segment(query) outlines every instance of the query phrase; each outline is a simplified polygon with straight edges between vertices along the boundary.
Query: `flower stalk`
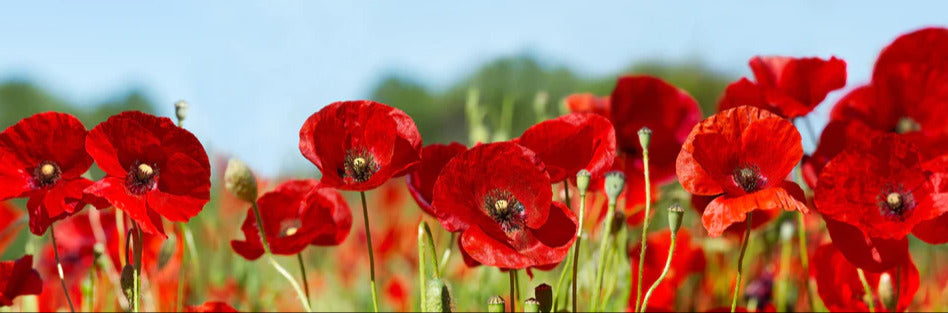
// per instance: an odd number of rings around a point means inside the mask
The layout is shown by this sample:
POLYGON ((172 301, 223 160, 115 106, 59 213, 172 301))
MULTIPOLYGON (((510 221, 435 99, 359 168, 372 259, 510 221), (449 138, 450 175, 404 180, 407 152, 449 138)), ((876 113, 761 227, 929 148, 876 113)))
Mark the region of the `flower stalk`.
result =
POLYGON ((581 170, 577 175, 577 185, 579 192, 581 203, 580 201, 577 232, 572 259, 572 312, 578 312, 578 302, 577 298, 578 294, 578 278, 577 280, 579 254, 580 252, 583 232, 585 205, 586 205, 586 197, 591 177, 591 173, 586 170, 581 170))
POLYGON ((867 304, 869 312, 875 313, 875 309, 874 305, 875 301, 872 294, 872 290, 869 285, 864 272, 861 268, 857 268, 857 273, 861 283, 864 289, 865 295, 864 300, 867 304))
POLYGON ((68 292, 68 289, 65 283, 63 267, 59 255, 59 251, 54 230, 55 226, 51 223, 49 228, 50 232, 50 236, 53 247, 54 252, 54 256, 56 260, 58 274, 59 278, 63 291, 65 297, 68 303, 71 312, 75 312, 74 306, 68 292))
MULTIPOLYGON (((648 301, 650 297, 664 279, 668 273, 672 262, 676 246, 677 232, 680 228, 684 213, 684 209, 677 203, 668 208, 669 225, 671 232, 671 238, 669 250, 665 265, 662 272, 646 293, 639 308, 638 312, 645 312, 647 307, 648 301)), ((640 281, 643 279, 642 276, 638 276, 640 281)))
POLYGON ((600 242, 599 253, 599 261, 597 270, 593 301, 591 305, 590 312, 599 312, 599 304, 602 300, 603 292, 603 285, 604 273, 606 269, 607 257, 611 255, 611 236, 617 199, 624 188, 625 178, 621 172, 614 171, 606 174, 605 187, 609 201, 606 216, 602 228, 602 238, 600 242))
POLYGON ((642 279, 644 271, 644 265, 647 243, 647 236, 649 224, 651 201, 651 192, 649 166, 649 145, 652 132, 649 128, 644 127, 637 132, 642 150, 645 185, 645 208, 641 239, 641 248, 638 269, 638 278, 636 289, 636 302, 635 311, 645 311, 640 305, 642 294, 642 279))
POLYGON ((752 227, 752 214, 748 214, 746 220, 746 228, 743 239, 739 257, 737 267, 737 273, 735 285, 733 292, 731 307, 731 313, 735 312, 738 299, 741 291, 743 274, 743 261, 747 248, 749 244, 750 234, 752 227))
POLYGON ((360 191, 360 193, 362 204, 364 221, 364 225, 366 233, 367 248, 368 248, 370 263, 370 281, 372 297, 373 307, 375 312, 379 312, 379 308, 376 284, 375 266, 370 227, 369 219, 367 211, 367 203, 364 191, 360 191))

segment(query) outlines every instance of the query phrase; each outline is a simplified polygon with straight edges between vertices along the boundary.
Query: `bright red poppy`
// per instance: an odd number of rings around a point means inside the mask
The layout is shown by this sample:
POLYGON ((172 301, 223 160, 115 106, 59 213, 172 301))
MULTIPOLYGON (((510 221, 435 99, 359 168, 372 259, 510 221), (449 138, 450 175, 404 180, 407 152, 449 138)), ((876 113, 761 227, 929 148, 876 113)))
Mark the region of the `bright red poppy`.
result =
POLYGON ((593 94, 587 93, 580 94, 574 94, 567 96, 564 100, 564 102, 568 111, 576 113, 595 113, 607 117, 611 116, 610 98, 607 96, 603 97, 599 97, 593 94))
POLYGON ((91 166, 93 162, 92 158, 86 153, 85 142, 87 131, 80 121, 72 115, 47 111, 24 119, 0 133, 0 201, 20 197, 28 197, 27 207, 30 218, 30 231, 36 235, 42 235, 53 221, 62 219, 80 210, 91 202, 101 206, 103 202, 83 194, 83 190, 92 184, 91 180, 81 177, 91 166))
POLYGON ((107 176, 87 188, 85 192, 106 199, 115 207, 125 212, 147 233, 165 236, 161 216, 173 221, 184 222, 197 215, 210 199, 210 166, 207 154, 203 146, 193 134, 175 125, 170 119, 151 115, 136 111, 130 111, 113 116, 90 131, 86 139, 86 149, 107 176))
MULTIPOLYGON (((816 281, 817 291, 825 306, 832 312, 868 312, 865 289, 858 275, 857 268, 848 262, 833 244, 824 244, 817 248, 810 261, 810 276, 816 281)), ((919 287, 919 273, 914 263, 910 260, 899 268, 877 273, 866 271, 864 273, 867 282, 871 289, 876 311, 904 312, 912 302, 919 287), (888 276, 889 289, 893 290, 898 286, 898 309, 887 308, 880 295, 880 281, 883 275, 888 276)))
POLYGON ((846 82, 846 64, 843 60, 832 57, 828 60, 817 58, 797 58, 773 56, 769 57, 758 57, 751 58, 749 64, 754 74, 756 83, 744 78, 728 86, 724 95, 718 103, 720 111, 744 105, 751 105, 768 110, 788 119, 805 116, 824 100, 829 92, 842 88, 846 82))
POLYGON ((800 135, 789 121, 765 110, 749 106, 742 106, 715 114, 697 125, 689 136, 677 158, 677 169, 678 177, 684 189, 696 195, 718 196, 708 204, 701 220, 711 236, 716 237, 731 225, 745 220, 746 214, 758 210, 781 210, 808 212, 806 205, 793 195, 804 194, 798 185, 786 179, 803 154, 800 135))
MULTIPOLYGON (((294 255, 299 253, 309 245, 324 246, 338 245, 348 236, 352 223, 352 216, 347 203, 340 193, 333 188, 323 185, 318 180, 293 180, 280 184, 276 189, 261 196, 258 201, 258 205, 270 249, 274 254, 287 255, 294 255)), ((232 248, 243 257, 252 260, 259 258, 264 252, 255 215, 252 209, 248 209, 247 216, 241 228, 246 239, 242 241, 236 240, 231 241, 232 248)))
POLYGON ((460 245, 473 259, 480 263, 501 268, 516 269, 558 263, 564 259, 574 239, 577 224, 575 215, 562 203, 552 201, 551 182, 543 164, 533 151, 512 142, 502 142, 477 146, 453 158, 444 168, 435 184, 433 205, 445 214, 438 219, 446 229, 453 232, 461 232, 460 245))
POLYGON ((519 137, 511 141, 533 150, 546 166, 546 170, 552 182, 557 183, 576 176, 579 171, 584 169, 590 172, 593 177, 600 177, 612 167, 616 152, 616 145, 615 132, 612 125, 607 118, 592 113, 574 113, 539 123, 529 128, 519 137))
POLYGON ((208 301, 200 305, 194 306, 185 306, 185 312, 239 312, 234 308, 227 303, 216 301, 208 301))
MULTIPOLYGON (((668 272, 662 282, 649 298, 648 310, 657 311, 674 311, 678 290, 687 278, 692 274, 704 274, 706 263, 704 252, 700 246, 692 245, 690 233, 685 229, 681 229, 677 234, 675 254, 668 272)), ((649 288, 661 274, 664 268, 671 242, 671 233, 668 229, 660 232, 653 233, 648 236, 646 250, 647 257, 644 264, 644 274, 643 288, 649 288)), ((638 279, 638 268, 641 245, 640 243, 628 251, 630 259, 631 271, 631 286, 636 286, 638 279)), ((629 307, 634 307, 635 301, 635 290, 629 290, 633 293, 629 300, 629 307)))
POLYGON ((10 261, 0 262, 0 307, 5 306, 11 306, 16 297, 24 295, 37 295, 41 293, 43 286, 39 273, 33 269, 33 259, 32 255, 26 255, 15 261, 10 261))
POLYGON ((320 169, 322 176, 322 183, 328 186, 344 190, 363 191, 372 189, 379 186, 391 178, 405 175, 420 161, 422 154, 422 139, 413 120, 402 111, 377 102, 365 100, 336 102, 325 107, 308 118, 301 128, 299 148, 303 155, 320 169))
POLYGON ((422 153, 421 162, 407 177, 406 181, 408 185, 408 189, 420 208, 426 213, 432 216, 437 216, 437 212, 431 207, 432 195, 435 182, 445 165, 455 156, 467 150, 467 147, 462 144, 454 142, 450 144, 431 144, 424 147, 422 153))

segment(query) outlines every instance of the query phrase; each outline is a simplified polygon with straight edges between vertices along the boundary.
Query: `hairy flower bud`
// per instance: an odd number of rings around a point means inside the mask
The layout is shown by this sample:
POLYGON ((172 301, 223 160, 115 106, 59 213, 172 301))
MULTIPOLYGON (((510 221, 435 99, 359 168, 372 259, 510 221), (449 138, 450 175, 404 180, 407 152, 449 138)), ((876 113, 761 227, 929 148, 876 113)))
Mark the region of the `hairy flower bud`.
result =
POLYGON ((552 311, 553 301, 553 294, 552 287, 546 283, 540 285, 535 288, 535 297, 539 302, 539 311, 544 313, 552 311))
POLYGON ((228 191, 229 191, 239 198, 252 203, 257 199, 258 193, 256 180, 251 170, 241 161, 237 159, 230 159, 225 172, 225 184, 228 191))
POLYGON ((121 273, 120 280, 122 290, 127 299, 131 302, 133 299, 134 279, 135 281, 134 272, 134 267, 127 263, 123 268, 121 273))
POLYGON ((436 278, 428 281, 426 300, 425 306, 427 312, 451 312, 451 297, 447 285, 441 280, 436 278))
MULTIPOLYGON (((893 308, 896 306, 895 291, 891 275, 888 273, 882 273, 880 276, 878 286, 878 294, 880 298, 879 300, 888 308, 893 308)), ((894 308, 892 311, 896 311, 894 308)))

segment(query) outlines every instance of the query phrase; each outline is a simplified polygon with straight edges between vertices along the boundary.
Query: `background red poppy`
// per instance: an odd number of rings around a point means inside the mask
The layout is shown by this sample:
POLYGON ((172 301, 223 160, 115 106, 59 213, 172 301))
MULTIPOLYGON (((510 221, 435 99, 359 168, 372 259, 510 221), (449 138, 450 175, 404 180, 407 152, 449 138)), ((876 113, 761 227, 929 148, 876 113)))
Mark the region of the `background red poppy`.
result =
POLYGON ((750 105, 769 110, 779 115, 790 119, 805 116, 824 100, 829 92, 842 88, 846 82, 846 64, 843 60, 832 57, 828 60, 817 58, 797 58, 777 56, 770 56, 764 57, 758 56, 751 59, 749 63, 755 77, 756 83, 744 78, 728 86, 723 96, 718 103, 720 111, 744 105, 750 105))
POLYGON ((595 177, 600 177, 612 167, 616 152, 615 132, 612 125, 607 118, 592 113, 573 113, 539 123, 529 128, 519 137, 512 141, 530 149, 543 161, 552 182, 557 183, 570 178, 575 179, 576 173, 584 169, 588 171, 595 177))

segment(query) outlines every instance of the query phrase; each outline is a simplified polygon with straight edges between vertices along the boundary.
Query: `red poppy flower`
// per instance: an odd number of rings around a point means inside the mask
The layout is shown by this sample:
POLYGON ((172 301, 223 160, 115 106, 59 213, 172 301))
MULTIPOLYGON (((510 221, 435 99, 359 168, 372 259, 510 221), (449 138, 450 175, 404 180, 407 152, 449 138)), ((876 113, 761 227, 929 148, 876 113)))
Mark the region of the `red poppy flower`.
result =
POLYGON ((671 181, 675 176, 675 159, 692 128, 701 120, 701 112, 696 101, 688 93, 657 78, 649 76, 628 76, 619 78, 611 96, 611 120, 615 128, 618 152, 614 167, 626 174, 626 210, 630 211, 645 202, 642 151, 637 132, 645 126, 653 131, 649 147, 650 161, 650 176, 653 193, 657 194, 658 188, 663 184, 671 181))
POLYGON ((104 198, 117 208, 125 212, 147 233, 164 235, 161 216, 173 221, 186 221, 199 213, 210 198, 210 164, 203 146, 193 134, 176 126, 170 119, 133 111, 113 116, 93 129, 86 139, 86 149, 107 176, 86 188, 85 192, 104 198))
POLYGON ((552 201, 551 182, 542 162, 531 150, 510 142, 501 142, 477 146, 453 158, 444 168, 435 184, 433 205, 445 214, 438 219, 448 231, 461 232, 460 245, 473 259, 485 265, 503 268, 518 269, 561 262, 575 238, 577 224, 575 216, 564 204, 552 201))
POLYGON ((587 170, 595 177, 600 177, 612 167, 616 152, 615 132, 612 125, 607 118, 594 114, 587 114, 574 113, 536 124, 528 129, 519 137, 512 141, 530 149, 542 160, 545 165, 551 181, 555 183, 571 178, 575 178, 576 173, 583 169, 587 170))
POLYGON ((80 210, 89 202, 99 205, 103 204, 84 195, 83 190, 93 182, 81 177, 91 166, 94 160, 86 153, 85 140, 87 132, 81 122, 70 114, 48 112, 34 115, 22 120, 0 133, 0 200, 21 197, 28 197, 27 207, 30 217, 30 231, 36 235, 43 235, 51 223, 64 218, 80 210))
POLYGON ((32 268, 33 260, 32 255, 26 255, 15 261, 0 262, 0 307, 5 306, 12 306, 14 298, 24 295, 37 295, 41 293, 42 289, 42 281, 37 271, 32 268))
POLYGON ((583 93, 581 94, 575 94, 567 96, 564 100, 566 107, 570 112, 579 113, 595 113, 607 117, 611 117, 610 99, 608 96, 604 97, 599 97, 589 93, 583 93))
MULTIPOLYGON (((848 262, 838 250, 831 244, 825 244, 817 248, 811 259, 810 275, 816 282, 818 294, 828 309, 832 312, 865 312, 869 310, 865 300, 865 289, 858 275, 857 268, 848 262)), ((873 293, 874 305, 877 311, 891 311, 904 312, 912 302, 919 287, 919 271, 910 259, 905 265, 899 267, 900 271, 894 269, 880 273, 865 271, 865 278, 873 293), (899 291, 898 310, 893 310, 885 307, 881 300, 879 288, 882 275, 889 276, 890 288, 894 289, 896 285, 900 286, 899 291)))
MULTIPOLYGON (((257 202, 270 248, 274 254, 287 255, 294 255, 299 253, 309 245, 324 246, 338 245, 347 237, 352 223, 352 217, 347 203, 339 192, 322 184, 315 180, 292 180, 279 185, 276 189, 261 196, 257 202)), ((255 215, 251 208, 241 228, 246 239, 242 241, 235 240, 231 241, 232 248, 243 257, 252 260, 259 258, 264 252, 255 215)))
POLYGON ((4 202, 0 202, 0 251, 6 251, 7 248, 19 234, 19 232, 25 223, 25 219, 21 218, 23 215, 21 211, 15 208, 11 204, 4 202))
POLYGON ((405 175, 421 160, 422 140, 413 120, 402 111, 377 102, 365 100, 332 103, 309 117, 301 128, 299 148, 304 156, 318 167, 322 173, 322 183, 328 186, 344 190, 365 191, 379 186, 390 178, 405 175))
POLYGON ((832 57, 828 60, 816 58, 766 57, 758 57, 751 58, 749 64, 756 78, 756 83, 744 78, 728 86, 724 95, 719 102, 719 110, 722 111, 744 105, 751 105, 772 111, 781 116, 791 119, 807 115, 811 111, 824 100, 829 92, 842 88, 846 82, 846 64, 843 60, 832 57))
POLYGON ((745 220, 746 214, 758 210, 768 210, 781 209, 808 212, 806 205, 792 195, 804 194, 796 184, 785 180, 803 154, 800 135, 789 121, 765 110, 748 105, 724 111, 708 118, 697 125, 689 136, 677 158, 677 169, 678 177, 684 189, 696 195, 720 195, 709 203, 703 215, 702 222, 712 237, 717 237, 730 225, 745 220))
POLYGON ((422 153, 421 162, 407 177, 408 188, 412 196, 423 211, 432 216, 437 216, 437 212, 431 207, 432 195, 435 182, 443 168, 453 157, 467 150, 467 147, 457 142, 449 144, 431 144, 424 147, 422 153))
MULTIPOLYGON (((704 272, 706 264, 704 252, 700 246, 692 246, 690 233, 685 229, 680 229, 677 235, 675 255, 668 272, 662 282, 650 297, 648 305, 651 310, 666 311, 674 311, 678 290, 687 278, 692 274, 699 274, 704 272)), ((644 264, 644 275, 643 287, 648 289, 661 274, 664 268, 671 242, 671 234, 669 230, 649 234, 647 241, 646 252, 647 257, 644 264)), ((641 245, 639 244, 629 250, 631 270, 631 286, 637 286, 638 268, 641 245)), ((634 292, 629 300, 629 306, 633 307, 636 301, 634 292)))
POLYGON ((209 301, 197 306, 185 306, 185 312, 239 312, 234 308, 227 303, 216 301, 209 301))

